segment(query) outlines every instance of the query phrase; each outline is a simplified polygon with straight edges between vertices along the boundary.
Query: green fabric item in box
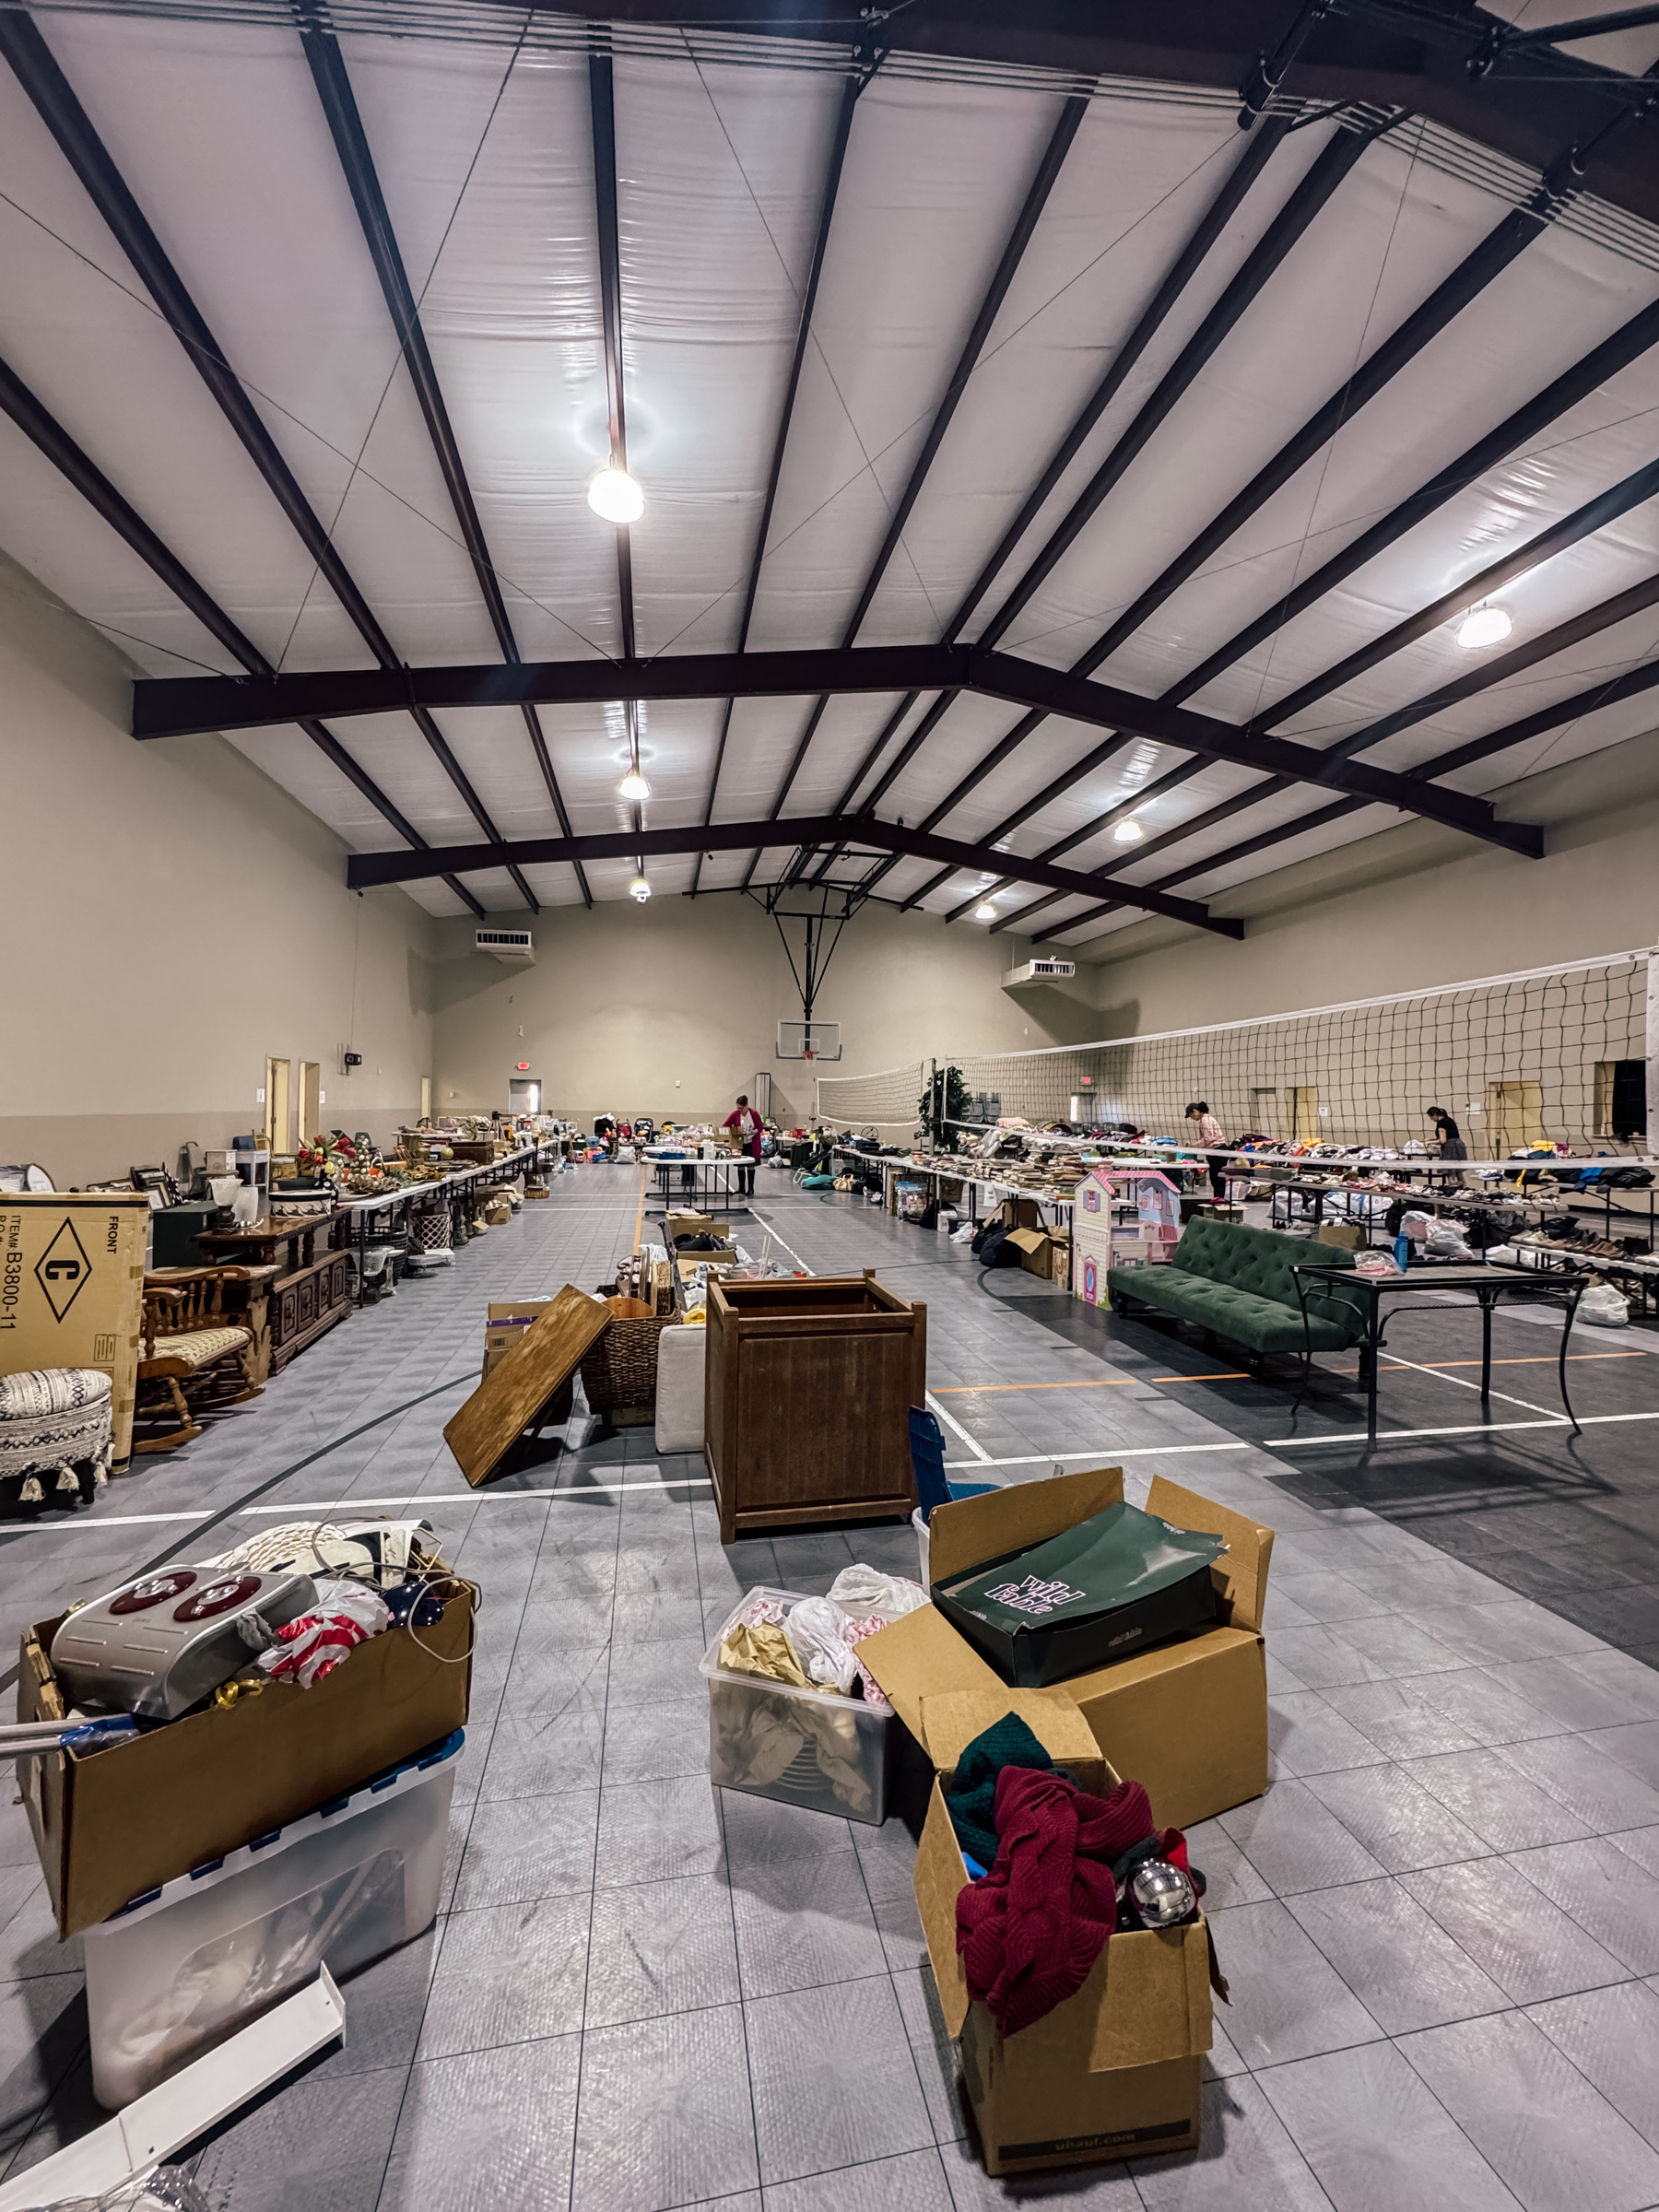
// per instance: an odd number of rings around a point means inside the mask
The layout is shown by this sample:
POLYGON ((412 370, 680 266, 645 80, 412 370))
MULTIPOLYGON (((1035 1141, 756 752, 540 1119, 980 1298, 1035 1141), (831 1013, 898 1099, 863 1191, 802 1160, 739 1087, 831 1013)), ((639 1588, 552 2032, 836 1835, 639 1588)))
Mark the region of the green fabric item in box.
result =
POLYGON ((1215 1619, 1217 1600, 1210 1568, 1224 1547, 1219 1536, 1181 1529, 1121 1500, 1058 1535, 932 1586, 933 1601, 955 1628, 1012 1685, 1041 1687, 1088 1670, 1215 1619))
POLYGON ((962 1853, 989 1870, 997 1857, 998 1842, 994 1816, 996 1781, 1004 1767, 1013 1766, 1052 1771, 1053 1760, 1027 1724, 1015 1713, 1008 1713, 969 1744, 961 1754, 946 1797, 947 1809, 962 1853))

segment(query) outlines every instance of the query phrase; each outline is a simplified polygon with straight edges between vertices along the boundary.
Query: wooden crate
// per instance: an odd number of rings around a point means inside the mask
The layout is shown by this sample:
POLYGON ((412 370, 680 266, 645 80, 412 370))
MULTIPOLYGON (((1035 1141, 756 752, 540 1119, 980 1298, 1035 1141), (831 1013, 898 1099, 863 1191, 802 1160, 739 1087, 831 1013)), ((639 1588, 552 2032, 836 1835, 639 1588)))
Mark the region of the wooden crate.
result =
POLYGON ((705 1453, 719 1509, 722 1543, 732 1543, 740 1529, 907 1516, 917 1504, 907 1435, 909 1408, 924 1401, 927 1311, 884 1288, 868 1269, 861 1277, 733 1281, 709 1277, 705 1394, 705 1453))

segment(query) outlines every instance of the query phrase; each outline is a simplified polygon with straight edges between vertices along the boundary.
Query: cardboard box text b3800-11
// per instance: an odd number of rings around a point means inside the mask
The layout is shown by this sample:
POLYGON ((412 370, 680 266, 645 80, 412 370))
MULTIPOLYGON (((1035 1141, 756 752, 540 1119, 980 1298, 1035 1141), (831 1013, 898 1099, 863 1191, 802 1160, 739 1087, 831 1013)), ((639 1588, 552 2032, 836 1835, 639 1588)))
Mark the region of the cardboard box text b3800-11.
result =
POLYGON ((147 1195, 136 1193, 7 1194, 0 1198, 0 1375, 65 1368, 95 1369, 111 1376, 114 1460, 124 1463, 130 1454, 140 1343, 145 1255, 150 1207, 147 1195))

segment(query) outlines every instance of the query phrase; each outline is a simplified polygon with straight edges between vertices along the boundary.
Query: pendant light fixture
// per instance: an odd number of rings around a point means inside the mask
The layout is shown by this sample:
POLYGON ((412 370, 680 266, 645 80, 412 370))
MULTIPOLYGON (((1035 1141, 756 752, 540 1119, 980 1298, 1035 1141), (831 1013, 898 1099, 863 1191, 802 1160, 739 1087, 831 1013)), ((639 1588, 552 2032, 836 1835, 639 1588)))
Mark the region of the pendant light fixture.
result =
POLYGON ((998 919, 998 909, 987 899, 982 901, 974 910, 974 918, 981 922, 991 922, 998 919))
POLYGON ((1114 841, 1124 844, 1137 843, 1143 840, 1145 835, 1144 828, 1137 819, 1127 818, 1118 824, 1113 832, 1114 841))
POLYGON ((1509 612, 1500 606, 1481 604, 1466 615, 1457 632, 1457 644, 1466 650, 1477 650, 1500 642, 1512 633, 1513 623, 1509 612))
POLYGON ((642 873, 635 876, 629 886, 629 895, 638 902, 643 905, 652 896, 651 886, 642 873))
POLYGON ((639 520, 644 511, 644 495, 639 482, 614 457, 607 465, 596 473, 588 484, 587 498, 590 508, 604 520, 618 525, 629 524, 639 520))

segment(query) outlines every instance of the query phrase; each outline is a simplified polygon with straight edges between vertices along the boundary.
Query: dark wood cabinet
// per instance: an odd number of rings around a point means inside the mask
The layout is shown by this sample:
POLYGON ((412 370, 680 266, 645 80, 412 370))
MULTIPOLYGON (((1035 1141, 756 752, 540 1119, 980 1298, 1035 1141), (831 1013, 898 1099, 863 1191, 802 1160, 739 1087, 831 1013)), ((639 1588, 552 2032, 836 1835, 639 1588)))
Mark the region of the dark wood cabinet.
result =
POLYGON ((710 1276, 705 1380, 705 1453, 720 1513, 721 1540, 729 1545, 744 1528, 908 1516, 917 1503, 909 1450, 909 1408, 924 1401, 927 1310, 890 1292, 868 1271, 861 1277, 731 1282, 710 1276))

